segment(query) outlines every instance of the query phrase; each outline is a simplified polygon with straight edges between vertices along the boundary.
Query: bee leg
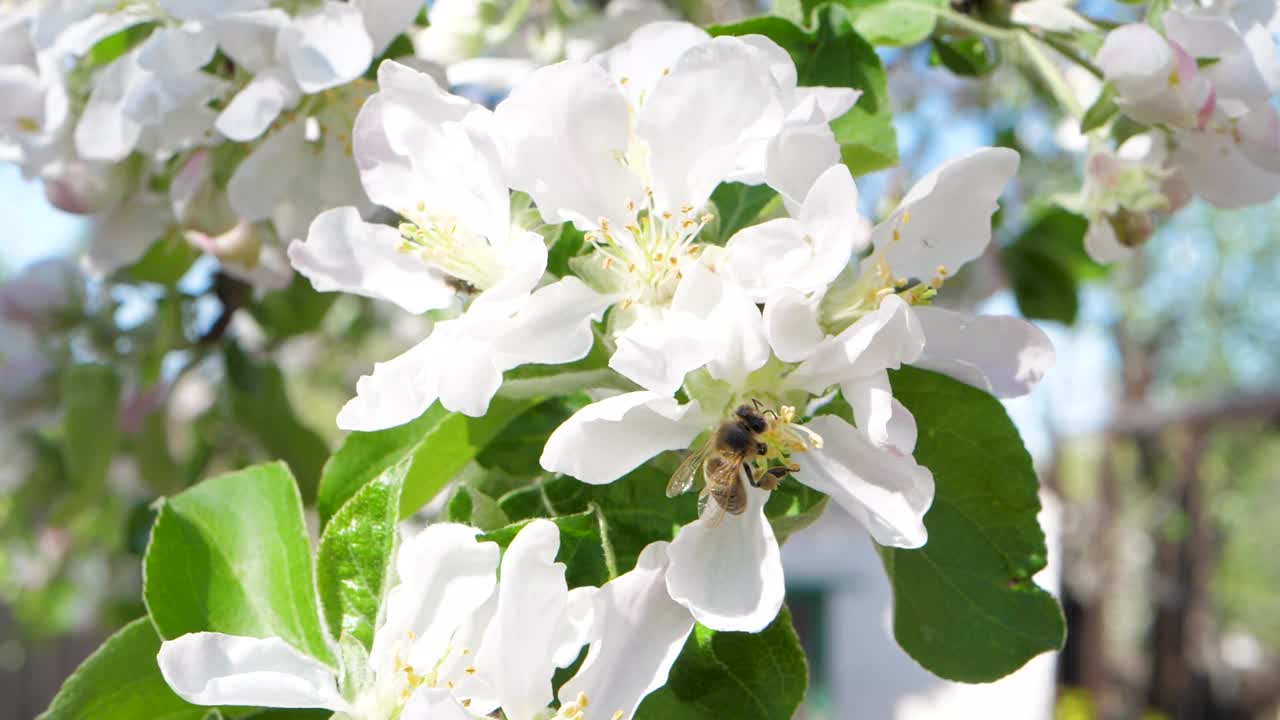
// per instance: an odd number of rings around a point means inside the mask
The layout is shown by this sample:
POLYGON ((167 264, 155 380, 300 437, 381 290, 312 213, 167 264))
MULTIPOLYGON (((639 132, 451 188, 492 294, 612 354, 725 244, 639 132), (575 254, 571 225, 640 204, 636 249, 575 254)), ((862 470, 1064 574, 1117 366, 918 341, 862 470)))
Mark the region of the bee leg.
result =
POLYGON ((762 442, 758 442, 756 448, 757 455, 761 456, 765 456, 768 452, 768 448, 767 444, 762 442))
POLYGON ((768 468, 756 486, 771 491, 777 488, 781 481, 790 473, 800 469, 794 465, 787 465, 768 468))

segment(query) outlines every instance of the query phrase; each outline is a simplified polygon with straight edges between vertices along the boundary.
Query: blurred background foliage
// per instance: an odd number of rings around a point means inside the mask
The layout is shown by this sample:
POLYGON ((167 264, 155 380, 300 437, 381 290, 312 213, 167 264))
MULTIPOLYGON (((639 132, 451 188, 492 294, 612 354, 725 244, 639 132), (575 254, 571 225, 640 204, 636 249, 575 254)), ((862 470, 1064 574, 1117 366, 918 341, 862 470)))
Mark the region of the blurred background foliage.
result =
MULTIPOLYGON (((1023 314, 1043 322, 1059 347, 1059 367, 1033 397, 1009 402, 1049 490, 1064 502, 1063 596, 1070 636, 1059 662, 1059 718, 1275 718, 1280 710, 1280 343, 1280 204, 1222 212, 1199 201, 1164 221, 1131 263, 1107 270, 1089 261, 1080 244, 1086 222, 1049 199, 1080 188, 1082 154, 1062 143, 1070 122, 1016 47, 1001 50, 944 22, 926 44, 909 49, 881 48, 901 163, 858 179, 865 214, 873 217, 891 207, 915 179, 949 157, 984 144, 1004 144, 1023 152, 1021 171, 997 218, 1000 247, 945 287, 940 302, 1023 314)), ((44 271, 66 274, 64 301, 56 312, 23 316, 23 291, 10 292, 1 326, 0 601, 10 617, 0 642, 0 671, 17 671, 63 635, 86 631, 100 635, 139 615, 139 561, 154 514, 149 503, 211 474, 278 457, 288 460, 310 499, 324 459, 340 438, 332 419, 371 358, 390 357, 427 332, 431 319, 410 317, 350 296, 320 295, 297 277, 286 290, 257 293, 175 239, 162 241, 138 264, 102 281, 84 281, 73 263, 84 225, 46 205, 39 187, 0 167, 0 277, 13 280, 47 257, 64 259, 44 271)), ((1131 5, 1086 2, 1090 14, 1121 23, 1138 15, 1131 5)))

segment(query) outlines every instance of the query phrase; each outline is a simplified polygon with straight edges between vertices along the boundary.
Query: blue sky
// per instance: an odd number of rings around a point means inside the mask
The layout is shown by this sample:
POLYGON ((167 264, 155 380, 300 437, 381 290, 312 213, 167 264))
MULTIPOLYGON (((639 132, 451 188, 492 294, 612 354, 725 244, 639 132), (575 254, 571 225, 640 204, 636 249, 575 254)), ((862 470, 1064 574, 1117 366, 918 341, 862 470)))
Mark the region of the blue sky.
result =
POLYGON ((86 224, 82 218, 59 211, 48 205, 41 182, 24 180, 16 166, 0 164, 0 232, 3 238, 0 242, 0 276, 6 276, 41 258, 64 254, 80 241, 86 224))

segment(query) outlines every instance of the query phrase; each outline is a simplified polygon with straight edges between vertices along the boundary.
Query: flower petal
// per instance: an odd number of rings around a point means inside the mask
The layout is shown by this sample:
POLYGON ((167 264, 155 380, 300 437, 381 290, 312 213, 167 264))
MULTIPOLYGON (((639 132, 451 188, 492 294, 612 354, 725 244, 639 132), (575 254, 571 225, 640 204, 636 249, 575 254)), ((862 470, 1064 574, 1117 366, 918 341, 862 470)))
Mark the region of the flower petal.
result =
POLYGON ((538 289, 526 298, 517 312, 506 324, 495 349, 500 356, 498 363, 504 370, 524 364, 561 364, 581 359, 589 353, 594 342, 591 320, 601 315, 609 303, 609 298, 600 295, 575 277, 568 277, 538 289))
POLYGON ((313 287, 320 292, 346 292, 376 299, 387 300, 412 313, 422 313, 432 309, 448 307, 456 295, 438 272, 424 264, 411 254, 400 251, 402 240, 398 231, 390 227, 364 222, 355 208, 343 207, 324 212, 313 221, 305 241, 293 241, 289 247, 290 261, 297 270, 311 280, 313 287))
POLYGON ((847 168, 841 163, 830 167, 812 184, 795 219, 782 218, 747 227, 734 235, 726 246, 730 272, 755 300, 762 301, 779 288, 790 288, 806 293, 825 289, 848 264, 855 247, 865 246, 868 226, 857 212, 857 189, 847 168))
POLYGON ((618 479, 662 451, 687 448, 697 435, 708 428, 710 420, 704 416, 696 402, 681 405, 673 398, 646 390, 618 395, 591 404, 578 411, 553 432, 548 439, 540 460, 542 467, 551 472, 565 473, 590 484, 605 484, 618 479))
POLYGON ((495 574, 498 568, 499 550, 495 542, 477 542, 478 529, 452 523, 432 524, 403 542, 396 557, 396 568, 400 583, 391 589, 385 601, 385 620, 376 631, 369 664, 377 673, 391 667, 397 656, 420 674, 427 674, 444 658, 454 633, 493 593, 496 583, 495 574))
POLYGON ((372 56, 376 57, 381 55, 398 35, 410 28, 426 3, 422 0, 353 0, 352 4, 359 9, 362 15, 364 27, 372 42, 372 56))
POLYGON ((378 69, 379 91, 369 98, 357 117, 353 132, 354 154, 362 182, 371 200, 412 219, 454 218, 462 230, 478 234, 495 243, 507 237, 510 228, 509 193, 497 147, 489 129, 489 111, 443 90, 432 76, 392 61, 384 61, 378 69))
POLYGON ((161 238, 174 221, 167 198, 150 194, 139 194, 109 214, 96 220, 89 242, 89 247, 83 261, 88 272, 95 275, 104 275, 134 263, 143 256, 151 245, 161 238))
POLYGON ((1032 391, 1046 372, 1052 368, 1056 359, 1053 344, 1042 330, 1023 319, 1007 316, 973 315, 932 307, 916 308, 916 315, 924 331, 926 342, 923 353, 914 365, 946 374, 1003 398, 1019 397, 1032 391))
POLYGON ((890 295, 883 299, 880 308, 860 319, 836 337, 827 340, 788 377, 787 384, 819 395, 832 385, 873 374, 888 369, 897 369, 901 364, 916 362, 925 344, 926 336, 916 316, 917 311, 896 296, 890 295))
POLYGON ((934 480, 928 469, 916 463, 910 455, 904 456, 873 446, 867 438, 842 419, 832 416, 819 416, 806 426, 822 438, 822 446, 796 458, 801 469, 793 475, 798 481, 829 496, 861 523, 880 545, 908 548, 922 547, 928 539, 923 519, 934 498, 934 480))
POLYGON ((448 409, 474 417, 483 416, 502 382, 502 369, 496 364, 500 361, 491 339, 473 332, 474 324, 483 322, 483 318, 464 318, 437 324, 433 337, 437 339, 437 352, 442 355, 425 371, 422 380, 436 386, 441 404, 448 409))
POLYGON ((638 29, 625 41, 598 56, 594 61, 604 68, 626 96, 632 107, 640 108, 643 98, 651 96, 654 86, 688 49, 710 41, 710 37, 707 32, 690 23, 679 21, 664 21, 650 23, 638 29))
POLYGON ((624 204, 627 199, 643 200, 639 179, 620 160, 629 146, 630 113, 625 99, 603 69, 593 64, 567 62, 538 69, 522 82, 497 107, 493 116, 504 146, 504 155, 512 187, 530 193, 547 222, 574 221, 582 230, 596 227, 600 218, 606 218, 619 229, 631 220, 624 204))
POLYGON ((909 410, 893 397, 887 372, 882 371, 869 376, 848 381, 841 384, 842 395, 851 405, 858 428, 875 446, 906 456, 912 455, 917 438, 917 426, 909 410))
POLYGON ((1238 119, 1236 128, 1241 140, 1241 147, 1248 159, 1260 168, 1270 173, 1280 173, 1280 114, 1273 107, 1264 104, 1254 108, 1238 119))
POLYGON ((337 711, 348 710, 347 705, 339 693, 334 671, 322 663, 298 651, 279 638, 254 638, 199 631, 162 643, 157 659, 163 677, 176 694, 189 702, 200 705, 233 705, 286 708, 322 708, 337 711))
POLYGON ((220 133, 232 141, 248 142, 258 138, 285 109, 297 102, 299 96, 297 90, 283 73, 277 69, 258 74, 236 95, 218 116, 215 126, 220 133))
POLYGON ((645 696, 665 684, 671 667, 681 651, 694 623, 693 617, 686 608, 672 600, 667 591, 668 543, 655 541, 642 550, 634 569, 605 584, 596 595, 598 632, 579 671, 562 686, 559 694, 562 704, 573 701, 583 692, 602 718, 618 717, 629 720, 645 696))
POLYGON ((212 60, 217 49, 215 36, 211 31, 197 27, 179 27, 159 27, 139 46, 138 61, 139 66, 150 71, 169 74, 182 73, 195 73, 212 60))
POLYGON ((897 278, 927 280, 938 275, 940 266, 952 274, 964 264, 981 255, 991 240, 991 216, 998 207, 997 200, 1014 174, 1019 164, 1018 153, 1007 148, 982 148, 942 165, 915 184, 888 220, 877 225, 872 233, 872 241, 897 278))
POLYGON ((123 160, 137 145, 142 132, 142 125, 125 111, 129 91, 137 81, 141 72, 136 65, 136 52, 118 58, 98 74, 75 130, 74 137, 76 151, 85 159, 108 162, 123 160))
POLYGON ((741 287, 722 274, 700 263, 686 268, 672 300, 671 309, 704 318, 704 337, 715 351, 708 359, 707 368, 712 377, 726 382, 733 386, 739 386, 750 373, 765 365, 771 354, 764 331, 762 315, 756 304, 741 287))
POLYGON ((564 564, 554 561, 560 545, 559 528, 549 520, 535 519, 519 531, 503 555, 497 611, 476 658, 476 670, 492 683, 497 691, 505 717, 511 720, 531 720, 548 706, 553 697, 552 676, 556 668, 556 651, 561 639, 557 635, 567 608, 568 594, 564 564))
POLYGON ((475 720, 475 716, 460 704, 454 693, 442 688, 432 688, 425 684, 417 687, 410 696, 398 717, 402 720, 475 720))
POLYGON ((571 666, 578 657, 583 646, 593 641, 600 630, 600 620, 597 619, 596 606, 598 602, 597 596, 601 589, 595 587, 585 586, 569 590, 565 614, 561 626, 556 634, 557 646, 554 656, 556 667, 563 668, 571 666))
POLYGON ((1108 33, 1095 59, 1096 63, 1121 96, 1131 101, 1144 99, 1163 91, 1168 87, 1169 75, 1175 65, 1169 42, 1148 24, 1136 23, 1122 26, 1108 33))
POLYGON ((426 411, 438 397, 433 375, 436 361, 442 347, 434 334, 390 361, 375 364, 372 374, 360 376, 356 386, 356 397, 347 402, 337 416, 337 427, 346 430, 372 431, 398 426, 416 418, 426 411))
POLYGON ((714 341, 707 335, 705 321, 688 313, 677 311, 667 311, 658 318, 640 321, 625 330, 616 340, 617 348, 609 360, 609 367, 641 386, 662 395, 673 395, 683 383, 686 374, 701 367, 717 353, 714 341))
POLYGON ((671 598, 688 609, 699 623, 716 630, 758 632, 772 622, 782 605, 785 589, 779 546, 763 510, 770 492, 745 485, 749 505, 741 515, 727 515, 714 527, 701 518, 681 528, 668 549, 670 563, 666 579, 671 598))
POLYGON ((1280 174, 1269 172, 1257 164, 1234 139, 1231 134, 1208 130, 1201 132, 1195 131, 1178 134, 1178 143, 1172 162, 1180 168, 1195 194, 1219 208, 1235 208, 1248 207, 1266 202, 1280 194, 1280 174))
POLYGON ((1096 262, 1105 264, 1125 260, 1133 254, 1134 249, 1121 244, 1111 222, 1105 217, 1101 217, 1090 220, 1084 239, 1084 247, 1091 258, 1096 262))
POLYGON ((801 362, 817 352, 826 336, 819 324, 819 307, 820 299, 807 297, 796 290, 784 289, 775 293, 768 299, 763 312, 763 319, 766 335, 775 356, 785 362, 801 362))
POLYGON ((359 9, 350 3, 325 0, 317 9, 295 16, 291 24, 281 31, 277 53, 286 58, 295 80, 305 93, 312 94, 350 82, 363 75, 373 58, 373 46, 364 26, 364 21, 359 9))
POLYGON ((678 213, 682 206, 702 207, 716 186, 734 173, 744 149, 780 125, 785 115, 779 89, 762 56, 741 39, 730 37, 719 37, 683 52, 669 74, 660 79, 636 114, 636 136, 648 143, 650 176, 656 210, 678 213))

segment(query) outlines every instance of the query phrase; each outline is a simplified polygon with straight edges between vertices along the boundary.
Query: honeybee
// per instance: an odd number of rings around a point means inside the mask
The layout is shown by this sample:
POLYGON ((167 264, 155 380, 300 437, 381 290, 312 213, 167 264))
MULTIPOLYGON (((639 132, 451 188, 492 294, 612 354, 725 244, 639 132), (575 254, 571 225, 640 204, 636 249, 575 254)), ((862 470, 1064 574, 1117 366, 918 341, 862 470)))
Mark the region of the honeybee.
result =
POLYGON ((698 514, 714 526, 721 521, 726 513, 738 515, 745 511, 747 504, 744 482, 771 491, 795 468, 788 465, 769 467, 757 475, 753 470, 753 462, 758 458, 767 456, 770 451, 763 437, 771 428, 771 421, 767 415, 777 415, 769 410, 762 411, 757 400, 750 405, 742 404, 728 417, 723 420, 700 448, 689 453, 671 476, 666 489, 667 497, 674 497, 689 490, 700 467, 705 481, 698 500, 698 514), (705 515, 710 500, 716 502, 711 515, 705 515))

